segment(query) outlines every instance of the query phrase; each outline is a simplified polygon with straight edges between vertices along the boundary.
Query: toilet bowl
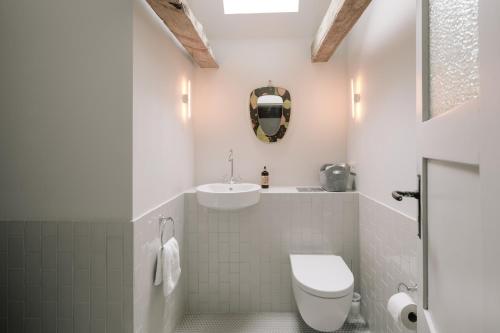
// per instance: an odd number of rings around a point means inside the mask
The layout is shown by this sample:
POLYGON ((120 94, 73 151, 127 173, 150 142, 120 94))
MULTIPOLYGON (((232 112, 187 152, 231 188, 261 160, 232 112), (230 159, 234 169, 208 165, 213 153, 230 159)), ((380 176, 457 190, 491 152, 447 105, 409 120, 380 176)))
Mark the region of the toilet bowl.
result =
POLYGON ((352 302, 354 279, 353 274, 340 256, 332 255, 290 255, 292 274, 292 281, 293 291, 298 308, 301 315, 306 324, 318 331, 329 332, 337 330, 341 328, 347 317, 352 302))

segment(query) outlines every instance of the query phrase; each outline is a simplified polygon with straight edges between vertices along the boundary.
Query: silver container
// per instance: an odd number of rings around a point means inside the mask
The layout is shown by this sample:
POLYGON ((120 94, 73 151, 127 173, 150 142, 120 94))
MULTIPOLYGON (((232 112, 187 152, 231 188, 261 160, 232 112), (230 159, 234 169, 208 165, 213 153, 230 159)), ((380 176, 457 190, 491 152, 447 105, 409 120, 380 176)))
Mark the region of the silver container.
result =
POLYGON ((348 183, 350 174, 350 166, 345 163, 339 163, 335 164, 326 164, 321 167, 320 172, 320 184, 322 188, 326 191, 333 192, 345 192, 347 188, 348 183))

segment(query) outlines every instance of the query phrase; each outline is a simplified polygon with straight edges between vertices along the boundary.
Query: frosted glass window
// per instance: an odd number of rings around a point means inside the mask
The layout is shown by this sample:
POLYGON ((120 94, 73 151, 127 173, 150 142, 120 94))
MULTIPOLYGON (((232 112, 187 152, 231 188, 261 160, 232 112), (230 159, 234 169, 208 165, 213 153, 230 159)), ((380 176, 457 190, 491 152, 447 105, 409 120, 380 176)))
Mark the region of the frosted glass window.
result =
POLYGON ((429 44, 430 48, 430 118, 442 114, 479 96, 479 38, 478 21, 479 7, 478 0, 430 0, 429 16, 430 28, 429 44))

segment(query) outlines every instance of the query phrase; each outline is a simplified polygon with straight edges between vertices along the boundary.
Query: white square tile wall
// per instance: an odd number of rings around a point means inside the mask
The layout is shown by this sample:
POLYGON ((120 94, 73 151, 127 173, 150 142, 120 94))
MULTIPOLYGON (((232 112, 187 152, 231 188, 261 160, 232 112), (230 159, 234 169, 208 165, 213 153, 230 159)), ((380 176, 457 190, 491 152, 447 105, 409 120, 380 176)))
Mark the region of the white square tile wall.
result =
MULTIPOLYGON (((402 214, 372 199, 360 194, 359 199, 359 220, 361 292, 362 298, 362 312, 369 325, 371 333, 403 333, 410 332, 400 325, 394 322, 386 309, 387 303, 390 296, 397 292, 397 287, 400 282, 414 284, 417 280, 417 222, 413 219, 402 214)), ((410 295, 416 299, 416 294, 410 295)))
POLYGON ((289 257, 289 253, 332 254, 341 255, 352 270, 357 281, 358 271, 358 246, 357 227, 358 199, 357 193, 262 193, 260 204, 237 211, 222 211, 210 210, 197 204, 195 193, 187 193, 185 197, 187 258, 188 264, 188 313, 233 313, 242 312, 291 311, 296 309, 291 287, 291 271, 289 257))
MULTIPOLYGON (((185 260, 184 231, 184 194, 181 194, 133 222, 134 232, 134 321, 134 333, 160 332, 169 333, 173 331, 184 315, 186 299, 185 284, 187 277, 187 265, 185 260), (179 284, 169 298, 165 299, 161 285, 156 288, 153 284, 153 279, 156 263, 156 257, 160 244, 159 219, 160 215, 173 218, 175 222, 175 236, 179 243, 182 270, 179 284)), ((172 227, 168 225, 165 229, 164 241, 172 235, 172 227)))
POLYGON ((407 332, 399 325, 394 324, 386 310, 387 299, 394 293, 399 282, 415 283, 416 279, 416 221, 358 193, 262 193, 260 204, 243 210, 228 212, 209 210, 198 205, 195 193, 186 193, 178 196, 133 223, 63 222, 0 222, 0 332, 137 332, 172 332, 185 313, 208 313, 283 312, 296 310, 291 285, 289 253, 331 253, 341 255, 354 273, 356 286, 362 293, 362 311, 373 332, 407 332), (171 216, 175 219, 175 234, 181 246, 182 275, 180 284, 168 301, 163 297, 161 287, 154 287, 152 282, 157 250, 159 246, 158 215, 171 216))
POLYGON ((132 332, 132 223, 44 222, 16 222, 0 222, 0 332, 18 333, 23 332, 71 333, 132 332))

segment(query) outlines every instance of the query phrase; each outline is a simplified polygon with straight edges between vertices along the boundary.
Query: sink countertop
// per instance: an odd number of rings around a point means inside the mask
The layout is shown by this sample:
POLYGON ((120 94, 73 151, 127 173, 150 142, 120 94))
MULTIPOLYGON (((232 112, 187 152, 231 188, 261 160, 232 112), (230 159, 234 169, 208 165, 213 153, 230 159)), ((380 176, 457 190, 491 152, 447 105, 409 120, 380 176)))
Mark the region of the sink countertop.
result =
POLYGON ((265 189, 261 189, 261 193, 299 193, 296 188, 295 186, 272 186, 269 188, 265 189))
MULTIPOLYGON (((329 192, 325 191, 317 192, 300 192, 297 190, 297 186, 273 186, 269 187, 271 188, 265 189, 261 189, 261 194, 269 194, 278 193, 289 194, 294 193, 299 194, 323 194, 327 193, 338 194, 348 194, 357 193, 357 191, 335 192, 329 192)), ((196 193, 196 188, 194 187, 185 191, 185 193, 196 193)), ((316 185, 314 186, 298 186, 299 187, 319 187, 316 185)))
POLYGON ((261 193, 263 194, 268 193, 281 193, 285 194, 289 193, 306 194, 348 194, 357 193, 357 191, 336 192, 320 191, 311 191, 299 192, 296 187, 307 188, 316 188, 320 186, 316 185, 314 186, 273 186, 267 189, 261 189, 261 193))

